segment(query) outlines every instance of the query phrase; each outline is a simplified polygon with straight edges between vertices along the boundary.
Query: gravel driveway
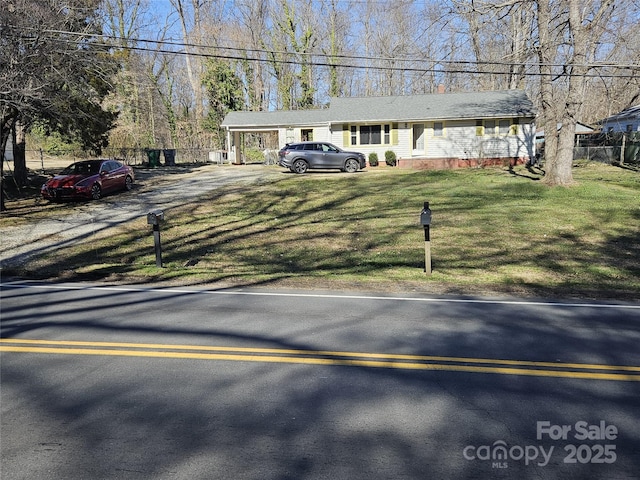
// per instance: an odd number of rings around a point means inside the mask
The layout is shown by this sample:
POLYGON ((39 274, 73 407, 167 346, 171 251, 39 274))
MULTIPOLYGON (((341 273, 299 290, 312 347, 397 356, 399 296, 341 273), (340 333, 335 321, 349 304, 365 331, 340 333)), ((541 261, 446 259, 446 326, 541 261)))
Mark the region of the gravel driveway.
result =
POLYGON ((166 209, 195 201, 200 196, 219 187, 234 184, 248 184, 271 177, 281 175, 282 171, 259 165, 229 166, 205 165, 187 173, 181 167, 136 172, 136 184, 134 190, 107 196, 99 201, 77 204, 72 213, 65 216, 34 220, 22 225, 1 228, 0 264, 2 268, 21 266, 34 255, 55 250, 104 230, 144 216, 152 209, 166 209))

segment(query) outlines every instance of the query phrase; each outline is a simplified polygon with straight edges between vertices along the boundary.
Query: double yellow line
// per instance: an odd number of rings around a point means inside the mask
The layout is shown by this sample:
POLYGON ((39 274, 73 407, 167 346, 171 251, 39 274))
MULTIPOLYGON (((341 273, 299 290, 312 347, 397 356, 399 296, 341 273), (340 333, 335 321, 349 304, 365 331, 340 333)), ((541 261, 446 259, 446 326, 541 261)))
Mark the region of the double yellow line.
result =
POLYGON ((444 371, 582 379, 622 381, 640 381, 640 366, 615 366, 599 364, 544 362, 457 357, 313 350, 239 347, 107 342, 67 341, 3 338, 0 342, 0 352, 35 353, 61 355, 98 355, 228 361, 299 364, 333 366, 347 366, 394 369, 444 371))

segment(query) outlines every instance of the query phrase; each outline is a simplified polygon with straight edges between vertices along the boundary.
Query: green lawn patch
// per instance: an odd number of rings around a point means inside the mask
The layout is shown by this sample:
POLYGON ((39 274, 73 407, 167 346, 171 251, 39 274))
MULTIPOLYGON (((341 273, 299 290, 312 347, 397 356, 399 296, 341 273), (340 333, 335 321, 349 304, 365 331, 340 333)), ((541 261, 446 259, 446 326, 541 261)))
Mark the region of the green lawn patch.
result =
POLYGON ((167 220, 161 229, 165 268, 156 268, 151 230, 143 218, 57 253, 38 257, 19 274, 49 277, 61 274, 71 278, 189 284, 285 286, 295 288, 337 288, 355 290, 435 292, 440 293, 495 293, 637 299, 640 293, 640 177, 637 172, 606 165, 586 163, 573 170, 577 185, 571 188, 548 188, 539 181, 541 175, 519 166, 512 170, 496 168, 447 171, 410 171, 394 169, 371 169, 353 175, 314 173, 301 176, 289 175, 240 190, 236 187, 213 191, 202 201, 165 211, 167 220), (424 235, 418 219, 424 201, 429 201, 433 214, 431 237, 433 275, 424 274, 424 235))

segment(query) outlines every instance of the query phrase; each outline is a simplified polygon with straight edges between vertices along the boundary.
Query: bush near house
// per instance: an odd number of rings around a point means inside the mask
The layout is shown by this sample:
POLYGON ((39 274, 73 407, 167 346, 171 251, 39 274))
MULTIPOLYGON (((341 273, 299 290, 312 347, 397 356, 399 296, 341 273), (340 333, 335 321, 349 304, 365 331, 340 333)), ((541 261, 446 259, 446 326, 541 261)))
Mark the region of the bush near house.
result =
POLYGON ((394 151, 389 150, 385 152, 385 161, 388 166, 396 166, 397 162, 396 155, 394 151))
POLYGON ((379 161, 378 158, 377 153, 374 152, 369 154, 369 164, 371 167, 375 167, 379 165, 379 161))

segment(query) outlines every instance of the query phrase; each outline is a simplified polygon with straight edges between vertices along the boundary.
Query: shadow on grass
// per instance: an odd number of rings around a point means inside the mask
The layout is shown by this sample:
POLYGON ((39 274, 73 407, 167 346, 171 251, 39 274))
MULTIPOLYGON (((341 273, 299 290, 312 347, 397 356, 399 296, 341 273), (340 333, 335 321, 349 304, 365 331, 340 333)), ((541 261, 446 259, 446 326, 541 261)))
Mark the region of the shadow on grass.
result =
MULTIPOLYGON (((255 187, 236 186, 217 189, 198 202, 168 209, 161 234, 165 269, 156 269, 150 228, 141 222, 121 230, 110 240, 88 238, 84 248, 71 248, 64 256, 48 254, 46 260, 35 262, 36 268, 10 270, 5 273, 42 278, 61 277, 66 279, 152 282, 169 281, 193 285, 219 282, 240 285, 298 284, 308 287, 347 283, 382 290, 391 285, 453 293, 479 291, 561 296, 637 299, 639 284, 626 281, 638 277, 639 256, 631 225, 602 234, 604 241, 583 243, 582 235, 590 230, 561 224, 574 221, 560 212, 556 225, 548 221, 545 203, 552 192, 538 182, 504 183, 509 172, 496 169, 477 173, 480 177, 458 172, 434 172, 396 176, 378 176, 372 183, 363 171, 360 175, 296 176, 285 175, 255 187), (424 264, 422 231, 417 221, 421 204, 417 199, 431 200, 434 213, 432 245, 439 247, 433 256, 434 277, 421 276, 424 264), (542 272, 539 277, 522 275, 483 279, 479 272, 495 272, 509 268, 542 272), (528 220, 545 226, 544 232, 530 229, 528 220), (476 181, 486 182, 483 187, 473 186, 476 181), (467 279, 458 283, 457 274, 467 279)), ((611 212, 605 207, 590 211, 586 221, 595 226, 599 220, 604 226, 611 212)), ((556 203, 564 202, 564 196, 589 205, 589 191, 580 198, 559 192, 556 203)), ((638 224, 638 211, 631 215, 638 224)))

